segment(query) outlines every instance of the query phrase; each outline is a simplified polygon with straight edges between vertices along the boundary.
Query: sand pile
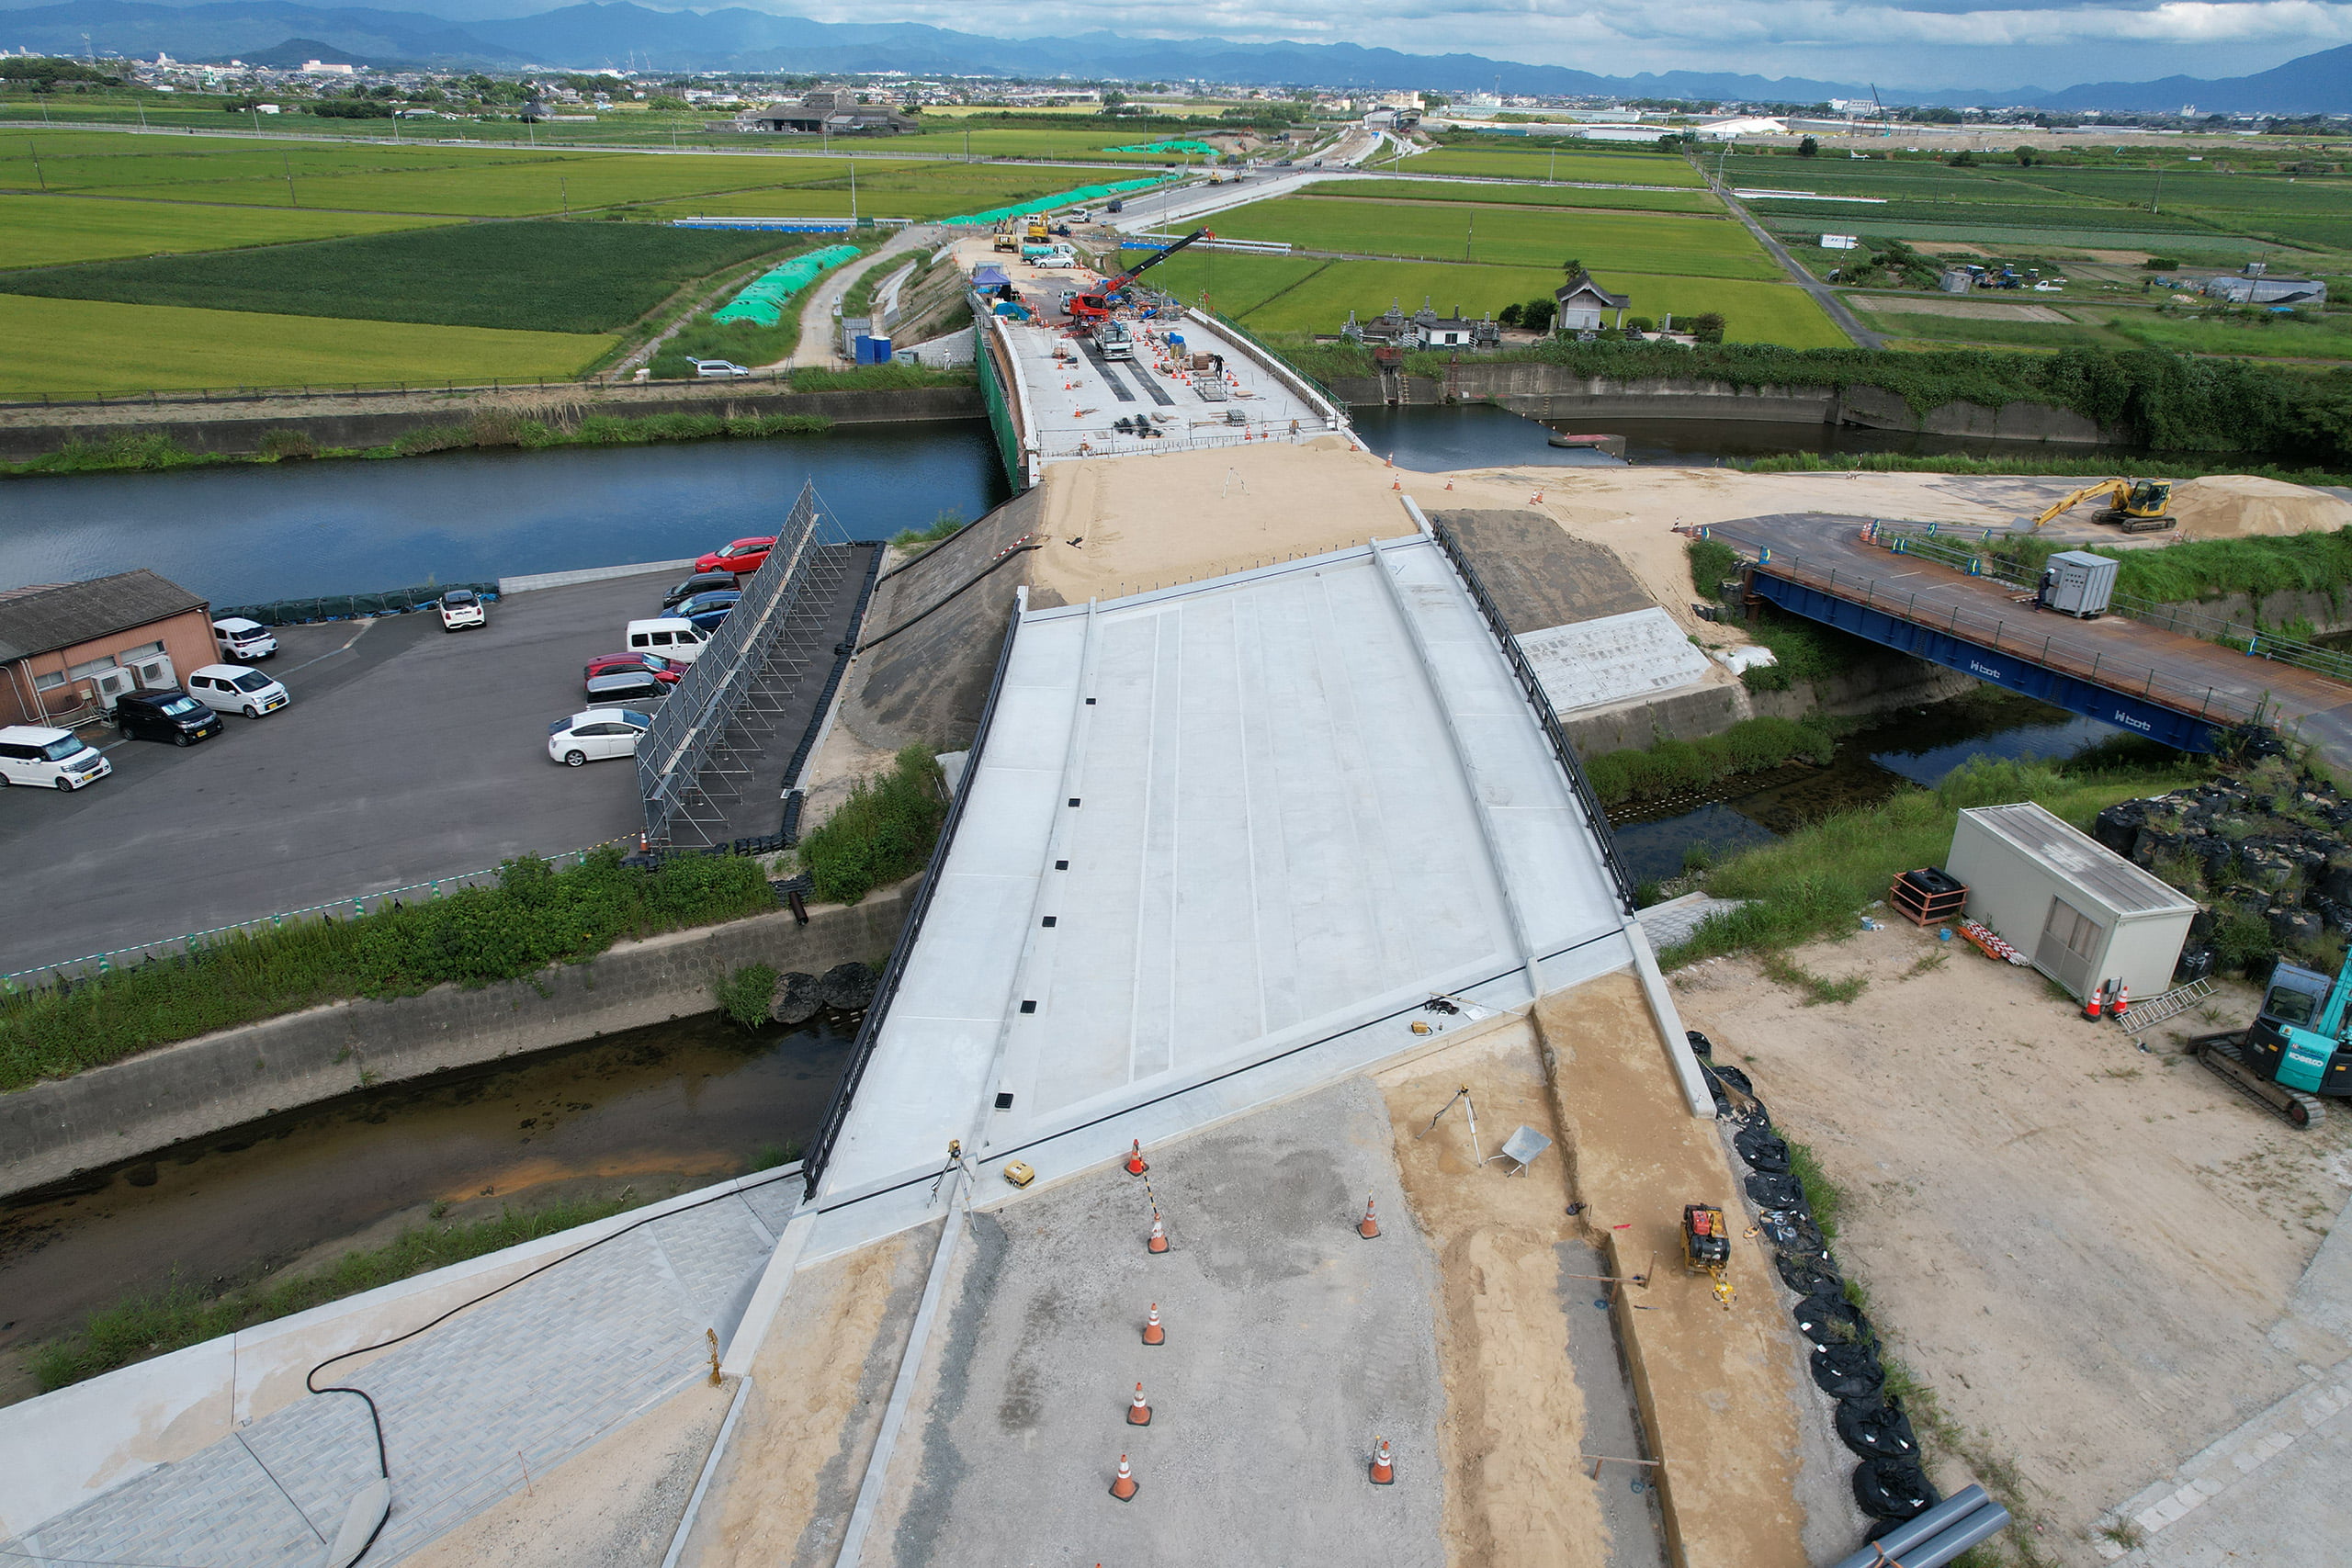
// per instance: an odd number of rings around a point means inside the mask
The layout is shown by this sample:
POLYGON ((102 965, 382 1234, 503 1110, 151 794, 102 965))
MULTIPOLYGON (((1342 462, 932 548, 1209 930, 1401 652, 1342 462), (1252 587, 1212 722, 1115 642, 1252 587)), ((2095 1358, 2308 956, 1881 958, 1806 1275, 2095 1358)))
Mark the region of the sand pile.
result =
POLYGON ((2175 486, 2170 511, 2178 520, 2180 536, 2189 538, 2222 538, 2282 535, 2337 529, 2352 525, 2352 502, 2303 486, 2253 476, 2227 475, 2188 479, 2175 486))

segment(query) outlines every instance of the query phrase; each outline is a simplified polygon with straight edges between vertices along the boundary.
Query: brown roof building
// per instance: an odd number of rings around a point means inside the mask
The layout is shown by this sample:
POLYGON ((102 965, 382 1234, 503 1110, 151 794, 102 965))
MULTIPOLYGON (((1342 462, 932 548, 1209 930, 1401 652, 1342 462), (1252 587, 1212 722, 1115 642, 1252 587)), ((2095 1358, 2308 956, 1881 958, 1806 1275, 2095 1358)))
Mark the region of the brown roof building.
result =
POLYGON ((0 590, 0 722, 68 726, 95 718, 102 708, 102 688, 143 689, 175 686, 185 673, 217 659, 206 600, 151 571, 141 570, 81 582, 43 584, 0 590))

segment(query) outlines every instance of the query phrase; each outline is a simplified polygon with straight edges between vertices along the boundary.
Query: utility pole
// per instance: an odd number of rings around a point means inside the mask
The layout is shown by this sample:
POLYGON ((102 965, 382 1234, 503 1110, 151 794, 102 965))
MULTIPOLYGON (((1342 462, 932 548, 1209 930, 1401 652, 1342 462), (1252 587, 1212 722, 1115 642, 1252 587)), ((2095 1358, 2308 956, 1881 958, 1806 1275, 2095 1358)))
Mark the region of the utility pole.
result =
POLYGON ((147 118, 145 114, 143 99, 136 99, 141 123, 142 132, 148 131, 149 128, 147 118))
POLYGON ((560 197, 564 214, 568 219, 569 213, 568 192, 568 178, 560 175, 559 178, 560 197))
POLYGON ((857 201, 854 156, 849 160, 849 186, 851 200, 851 217, 854 228, 857 219, 857 201))
POLYGON ((281 148, 281 157, 289 195, 289 207, 299 206, 295 191, 294 182, 290 167, 290 156, 286 150, 281 148))
POLYGON ((2160 161, 2155 167, 2155 189, 2151 209, 2153 215, 2160 213, 2161 191, 2163 166, 2160 161))
POLYGON ((1468 224, 1465 231, 1464 262, 1471 260, 1473 243, 1475 236, 1475 212, 1469 215, 1468 224))
POLYGON ((28 142, 28 148, 40 189, 46 191, 45 176, 39 158, 37 145, 28 142))

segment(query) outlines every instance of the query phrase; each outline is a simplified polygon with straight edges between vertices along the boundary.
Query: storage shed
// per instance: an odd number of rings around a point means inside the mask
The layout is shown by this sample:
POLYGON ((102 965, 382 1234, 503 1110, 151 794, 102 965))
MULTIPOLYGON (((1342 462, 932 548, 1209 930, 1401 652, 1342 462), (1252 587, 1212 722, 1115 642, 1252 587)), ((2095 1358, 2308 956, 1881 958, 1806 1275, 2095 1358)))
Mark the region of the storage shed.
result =
POLYGON ((2143 1000, 2168 988, 2198 904, 2032 802, 1968 809, 1961 811, 1946 870, 1969 888, 1967 912, 2030 957, 2035 966, 2079 999, 2104 982, 2120 981, 2143 1000))

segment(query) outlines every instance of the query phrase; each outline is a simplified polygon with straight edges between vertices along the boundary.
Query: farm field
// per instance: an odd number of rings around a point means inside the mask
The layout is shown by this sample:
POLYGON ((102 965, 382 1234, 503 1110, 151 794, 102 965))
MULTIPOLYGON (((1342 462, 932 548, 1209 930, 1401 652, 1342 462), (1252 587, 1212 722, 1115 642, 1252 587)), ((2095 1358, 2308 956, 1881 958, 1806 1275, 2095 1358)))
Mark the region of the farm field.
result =
POLYGON ((1553 178, 1700 187, 1705 183, 1697 169, 1679 154, 1598 152, 1566 143, 1555 152, 1548 145, 1533 145, 1525 150, 1442 147, 1402 160, 1399 169, 1427 175, 1470 175, 1535 180, 1553 178))
MULTIPOLYGON (((1555 264, 1549 267, 1348 260, 1316 263, 1313 259, 1212 254, 1182 255, 1153 273, 1151 282, 1192 302, 1205 289, 1212 306, 1254 330, 1286 333, 1336 333, 1352 309, 1361 321, 1382 313, 1394 300, 1410 312, 1427 299, 1442 313, 1457 306, 1473 318, 1551 294, 1562 276, 1555 264)), ((1606 288, 1630 296, 1629 313, 1657 319, 1716 311, 1725 316, 1731 341, 1777 344, 1796 348, 1849 346, 1849 341, 1805 293, 1786 283, 1637 274, 1600 268, 1596 275, 1606 288)))
POLYGON ((165 253, 198 252, 397 231, 452 220, 429 217, 201 207, 188 204, 82 198, 77 197, 0 195, 0 269, 43 266, 165 253))
POLYGON ((1720 215, 1724 207, 1714 196, 1702 190, 1654 191, 1618 186, 1536 186, 1402 177, 1335 181, 1308 187, 1313 195, 1383 200, 1463 202, 1506 207, 1559 207, 1720 215))
POLYGON ((610 337, 381 322, 0 295, 0 338, 13 346, 0 360, 0 398, 62 397, 240 385, 317 385, 571 378, 611 346, 610 337))
POLYGON ((208 254, 152 257, 57 268, 0 279, 0 288, 13 293, 267 314, 443 324, 579 334, 614 332, 627 326, 690 281, 756 257, 782 255, 808 246, 808 237, 593 221, 527 220, 456 226, 208 254))
POLYGON ((1781 274, 1743 227, 1727 220, 1611 213, 1537 213, 1493 208, 1400 207, 1390 203, 1329 197, 1297 197, 1259 203, 1218 216, 1217 233, 1238 238, 1287 241, 1306 248, 1412 258, 1558 267, 1564 258, 1577 257, 1597 272, 1611 271, 1768 279, 1781 274))

